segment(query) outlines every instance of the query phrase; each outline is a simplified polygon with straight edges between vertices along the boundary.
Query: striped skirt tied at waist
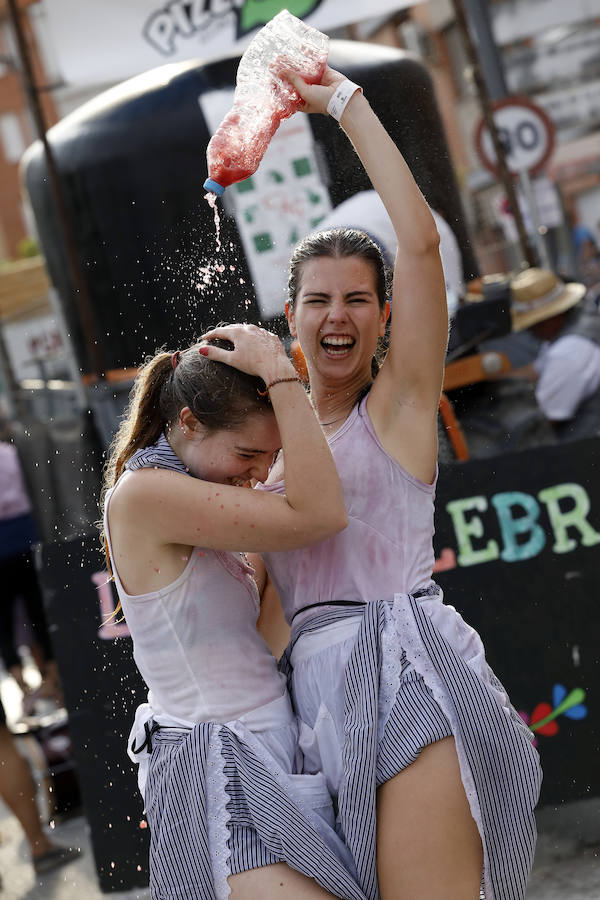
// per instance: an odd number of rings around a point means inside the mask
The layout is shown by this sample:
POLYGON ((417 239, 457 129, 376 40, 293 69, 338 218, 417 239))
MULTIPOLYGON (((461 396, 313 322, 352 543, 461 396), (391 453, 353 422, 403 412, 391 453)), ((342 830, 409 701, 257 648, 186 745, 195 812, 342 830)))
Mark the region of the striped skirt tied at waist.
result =
POLYGON ((151 746, 145 790, 146 813, 150 829, 150 885, 152 900, 226 900, 230 892, 228 876, 281 861, 317 881, 324 889, 343 900, 367 900, 352 875, 352 858, 334 830, 330 798, 320 777, 311 784, 311 776, 285 773, 268 750, 268 741, 239 723, 200 723, 190 729, 160 728, 151 734, 151 746))
POLYGON ((393 599, 369 603, 315 608, 299 625, 293 624, 291 639, 281 661, 300 722, 302 746, 306 753, 307 771, 323 771, 338 805, 337 829, 353 856, 359 885, 369 900, 378 900, 376 857, 376 788, 412 763, 424 746, 450 735, 454 737, 464 788, 482 840, 484 856, 482 895, 487 900, 523 900, 537 842, 534 812, 541 784, 541 769, 531 733, 510 703, 507 694, 487 664, 481 639, 452 606, 444 605, 441 589, 434 585, 417 596, 397 593, 393 599), (356 626, 351 637, 335 645, 335 629, 352 620, 356 626), (342 669, 336 693, 335 666, 342 669), (326 629, 331 629, 331 646, 327 646, 326 629))

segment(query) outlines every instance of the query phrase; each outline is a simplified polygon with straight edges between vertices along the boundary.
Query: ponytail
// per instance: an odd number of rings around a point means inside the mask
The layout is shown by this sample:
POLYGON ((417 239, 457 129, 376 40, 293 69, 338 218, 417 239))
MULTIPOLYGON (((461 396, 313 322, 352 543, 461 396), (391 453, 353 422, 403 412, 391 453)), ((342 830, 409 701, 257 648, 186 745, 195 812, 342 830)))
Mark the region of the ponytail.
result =
POLYGON ((168 379, 173 378, 172 353, 160 352, 148 362, 140 371, 133 387, 127 417, 121 424, 113 443, 105 475, 105 490, 115 485, 122 472, 126 463, 137 450, 153 445, 159 438, 164 428, 165 423, 162 412, 161 395, 168 379))
MULTIPOLYGON (((139 372, 132 389, 128 411, 117 432, 110 449, 110 454, 104 472, 101 502, 101 508, 104 509, 106 492, 115 485, 123 471, 126 463, 137 450, 156 443, 164 427, 164 422, 161 410, 161 395, 168 378, 173 377, 172 354, 167 352, 160 352, 148 361, 139 372)), ((107 538, 102 521, 100 525, 102 543, 110 578, 114 580, 110 562, 110 556, 107 538)), ((121 609, 120 601, 113 615, 117 614, 121 609)))
MULTIPOLYGON (((198 345, 193 345, 187 349, 173 353, 161 351, 147 360, 139 372, 131 392, 129 407, 114 439, 104 473, 101 507, 104 509, 106 492, 116 484, 130 458, 139 450, 155 444, 167 426, 172 426, 177 420, 182 409, 187 406, 203 428, 210 432, 239 427, 249 415, 272 412, 269 396, 261 392, 265 383, 259 378, 249 375, 226 364, 208 359, 198 353, 198 345)), ((215 345, 228 349, 233 349, 229 341, 214 341, 215 345)), ((105 551, 108 559, 106 536, 101 525, 105 551)))

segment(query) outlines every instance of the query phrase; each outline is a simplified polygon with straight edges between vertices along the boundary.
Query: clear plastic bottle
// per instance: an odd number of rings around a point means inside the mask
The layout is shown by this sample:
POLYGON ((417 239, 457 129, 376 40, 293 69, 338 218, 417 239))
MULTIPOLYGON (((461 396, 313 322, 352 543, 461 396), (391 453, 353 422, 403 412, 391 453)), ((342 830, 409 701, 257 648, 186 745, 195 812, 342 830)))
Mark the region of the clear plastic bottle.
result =
POLYGON ((250 176, 256 171, 271 139, 281 121, 300 109, 302 101, 299 95, 288 83, 276 76, 277 67, 296 71, 308 83, 319 83, 326 67, 329 38, 286 11, 282 10, 258 32, 242 56, 238 67, 233 105, 208 144, 207 151, 208 176, 204 188, 220 196, 226 187, 250 176))

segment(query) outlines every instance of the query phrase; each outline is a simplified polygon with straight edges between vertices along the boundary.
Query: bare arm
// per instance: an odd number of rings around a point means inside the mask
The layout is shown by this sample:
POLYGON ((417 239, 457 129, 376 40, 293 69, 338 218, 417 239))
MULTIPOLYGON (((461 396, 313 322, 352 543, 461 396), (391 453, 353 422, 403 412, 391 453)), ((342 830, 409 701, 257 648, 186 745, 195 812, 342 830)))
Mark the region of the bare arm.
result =
MULTIPOLYGON (((130 539, 133 534, 155 546, 173 545, 196 546, 226 550, 281 550, 295 548, 324 539, 343 529, 347 523, 342 489, 328 445, 301 384, 297 380, 275 384, 270 394, 286 457, 285 495, 256 492, 246 488, 210 482, 166 470, 144 469, 126 475, 111 501, 110 522, 114 543, 120 524, 130 539)), ((293 377, 294 371, 277 337, 255 327, 239 325, 214 330, 209 336, 229 339, 235 346, 231 352, 209 345, 209 358, 232 364, 261 377, 268 383, 275 379, 293 377)))
MULTIPOLYGON (((379 193, 393 224, 398 240, 398 250, 395 262, 390 349, 370 395, 368 408, 378 436, 388 451, 416 476, 427 481, 432 480, 437 454, 436 418, 442 382, 448 327, 445 284, 439 252, 439 236, 432 215, 401 154, 362 94, 355 93, 343 113, 340 124, 354 146, 375 189, 379 193)), ((304 98, 306 112, 325 112, 328 100, 342 76, 328 68, 320 86, 309 86, 296 77, 287 76, 304 98)))
POLYGON ((413 474, 427 482, 433 479, 437 454, 437 433, 436 420, 442 381, 448 331, 445 285, 438 247, 439 238, 433 217, 401 154, 363 97, 358 93, 350 102, 341 121, 342 126, 352 141, 374 186, 384 202, 398 238, 398 248, 394 269, 391 330, 389 351, 369 397, 369 412, 378 435, 386 449, 413 474))

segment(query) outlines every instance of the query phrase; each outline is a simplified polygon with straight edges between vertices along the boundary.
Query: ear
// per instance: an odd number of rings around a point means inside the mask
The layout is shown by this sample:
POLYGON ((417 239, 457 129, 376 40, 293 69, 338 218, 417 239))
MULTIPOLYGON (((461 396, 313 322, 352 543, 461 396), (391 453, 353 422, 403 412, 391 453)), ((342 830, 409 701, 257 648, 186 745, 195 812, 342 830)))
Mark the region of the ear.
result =
POLYGON ((189 436, 189 434, 197 430, 199 425, 198 421, 188 406, 186 406, 180 411, 179 418, 179 426, 184 435, 189 436))
POLYGON ((285 307, 285 313, 288 323, 289 330, 292 337, 297 337, 297 333, 295 323, 295 316, 294 307, 286 300, 285 307))
POLYGON ((386 325, 390 315, 391 309, 391 305, 389 300, 387 300, 384 308, 380 312, 379 338, 385 336, 386 325))

